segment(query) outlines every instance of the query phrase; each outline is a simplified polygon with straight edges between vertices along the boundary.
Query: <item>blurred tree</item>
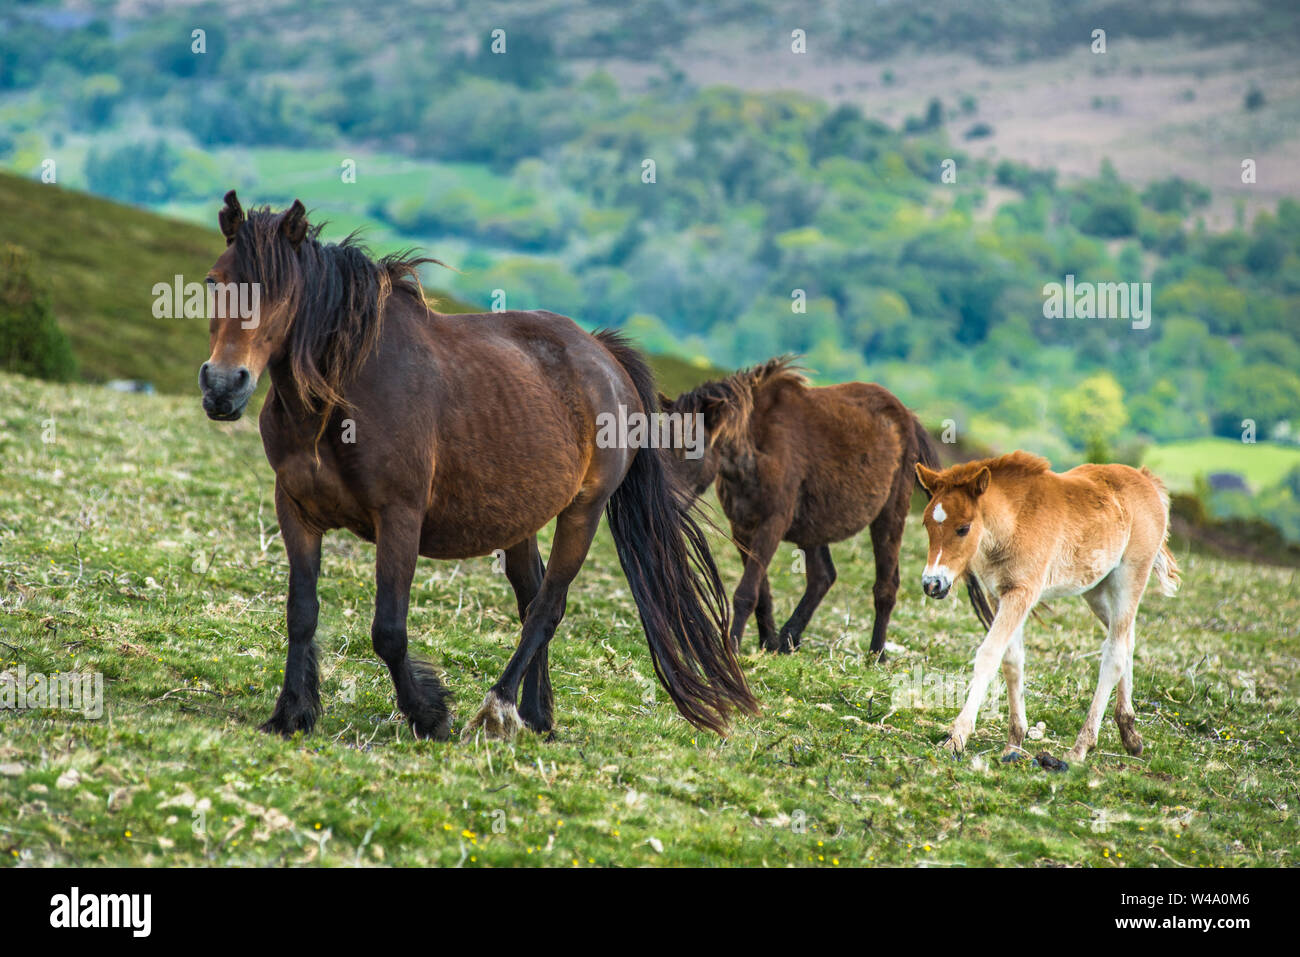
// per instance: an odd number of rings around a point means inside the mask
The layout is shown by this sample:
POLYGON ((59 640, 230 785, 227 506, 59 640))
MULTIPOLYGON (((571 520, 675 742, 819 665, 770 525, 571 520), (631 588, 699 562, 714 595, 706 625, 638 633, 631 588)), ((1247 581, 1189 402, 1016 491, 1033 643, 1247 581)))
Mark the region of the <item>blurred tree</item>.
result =
POLYGON ((1215 410, 1213 421, 1216 434, 1238 438, 1242 435, 1242 420, 1249 419, 1256 423, 1257 434, 1261 439, 1269 436, 1280 423, 1292 423, 1300 418, 1300 377, 1293 371, 1271 363, 1259 362, 1243 366, 1227 375, 1211 397, 1215 410))
POLYGON ((1060 392, 1056 403, 1061 432, 1078 447, 1085 449, 1091 460, 1105 460, 1109 449, 1128 422, 1128 413, 1125 407, 1123 389, 1109 372, 1100 372, 1085 379, 1074 387, 1060 392))
POLYGON ((51 310, 48 292, 36 282, 30 258, 26 251, 16 245, 5 245, 0 251, 0 369, 8 372, 65 382, 75 377, 76 365, 70 342, 55 320, 51 310))

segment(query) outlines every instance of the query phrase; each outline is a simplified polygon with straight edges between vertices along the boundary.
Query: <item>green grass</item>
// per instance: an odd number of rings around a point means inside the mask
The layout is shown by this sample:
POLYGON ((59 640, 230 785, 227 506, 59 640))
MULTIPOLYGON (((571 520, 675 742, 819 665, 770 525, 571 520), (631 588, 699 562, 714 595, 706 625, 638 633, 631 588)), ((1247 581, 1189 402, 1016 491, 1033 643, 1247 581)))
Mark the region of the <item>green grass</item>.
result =
MULTIPOLYGON (((914 522, 906 533, 901 596, 890 635, 903 649, 882 667, 864 661, 871 616, 869 544, 864 535, 833 548, 840 576, 796 656, 756 656, 751 628, 744 663, 764 714, 739 721, 727 740, 693 730, 657 690, 633 605, 604 529, 574 587, 552 652, 558 739, 470 744, 415 741, 395 714, 391 683, 368 642, 373 549, 342 533, 327 537, 319 634, 324 714, 314 734, 288 742, 258 734, 282 679, 285 558, 274 532, 270 476, 253 423, 212 424, 190 398, 127 396, 0 376, 0 660, 9 671, 103 673, 106 711, 99 721, 61 710, 0 711, 0 860, 20 864, 767 865, 966 865, 1215 866, 1300 864, 1296 824, 1300 589, 1294 572, 1184 556, 1185 588, 1177 600, 1148 596, 1139 618, 1135 699, 1147 750, 1140 760, 1123 755, 1109 717, 1092 760, 1064 775, 998 763, 1006 718, 983 716, 963 761, 944 760, 935 748, 954 712, 979 634, 964 603, 924 601, 917 587, 924 538, 914 522), (890 686, 915 669, 952 682, 952 707, 890 709, 890 686)), ((504 579, 487 559, 419 565, 410 621, 413 648, 443 668, 457 697, 457 730, 504 666, 517 638, 513 598, 504 579)), ((1046 724, 1041 746, 1059 756, 1073 742, 1091 693, 1101 632, 1078 600, 1061 602, 1027 630, 1028 719, 1046 724)), ((786 545, 772 567, 779 613, 791 610, 800 584, 786 545)), ((735 551, 713 536, 726 581, 739 577, 735 551)))
POLYGON ((1189 491, 1193 488, 1196 477, 1214 472, 1232 472, 1242 475, 1253 489, 1269 487, 1279 482, 1293 469, 1300 466, 1300 447, 1286 446, 1263 442, 1252 444, 1226 438, 1204 438, 1164 444, 1148 448, 1143 462, 1161 477, 1173 491, 1189 491))

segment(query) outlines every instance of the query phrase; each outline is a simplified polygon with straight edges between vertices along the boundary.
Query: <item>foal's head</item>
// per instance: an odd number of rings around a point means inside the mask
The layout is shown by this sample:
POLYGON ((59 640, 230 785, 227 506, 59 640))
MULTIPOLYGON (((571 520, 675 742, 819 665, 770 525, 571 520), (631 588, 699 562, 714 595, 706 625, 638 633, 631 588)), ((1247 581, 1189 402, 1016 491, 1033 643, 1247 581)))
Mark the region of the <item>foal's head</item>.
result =
POLYGON ((246 216, 233 189, 227 195, 218 220, 228 245, 207 274, 211 302, 209 359, 200 368, 199 383, 203 396, 203 407, 211 419, 238 420, 258 383, 258 379, 270 361, 284 350, 294 310, 294 293, 300 286, 296 254, 309 233, 305 209, 299 200, 281 214, 259 209, 246 216))
POLYGON ((932 497, 922 517, 929 537, 928 559, 922 578, 923 592, 933 598, 940 599, 946 596, 955 581, 963 577, 978 550, 983 529, 980 501, 990 482, 991 473, 987 465, 976 469, 959 466, 940 472, 918 463, 916 469, 918 482, 932 497))
POLYGON ((733 469, 752 459, 756 452, 752 433, 756 393, 764 387, 781 384, 803 387, 806 381, 793 356, 780 356, 760 365, 737 372, 724 379, 708 382, 672 400, 660 393, 662 409, 668 413, 697 414, 701 417, 706 435, 704 455, 689 455, 681 449, 675 449, 676 474, 696 496, 703 494, 715 480, 720 470, 729 463, 733 469))
POLYGON ((720 467, 720 452, 716 441, 720 427, 726 428, 722 419, 728 415, 718 397, 701 399, 696 393, 702 390, 695 390, 674 400, 659 392, 660 407, 668 415, 699 416, 697 420, 703 423, 703 435, 695 437, 699 445, 692 449, 674 446, 670 451, 673 471, 682 486, 695 497, 702 495, 715 481, 720 467))

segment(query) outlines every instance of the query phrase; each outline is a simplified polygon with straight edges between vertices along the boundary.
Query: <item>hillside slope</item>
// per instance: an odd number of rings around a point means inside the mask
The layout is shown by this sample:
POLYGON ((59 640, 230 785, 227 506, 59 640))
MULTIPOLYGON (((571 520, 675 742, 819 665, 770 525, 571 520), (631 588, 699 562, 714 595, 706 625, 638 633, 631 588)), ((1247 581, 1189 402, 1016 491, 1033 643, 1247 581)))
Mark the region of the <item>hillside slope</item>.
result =
MULTIPOLYGON (((326 537, 319 626, 324 714, 312 736, 287 743, 258 733, 282 679, 286 558, 273 521, 272 480, 252 422, 209 423, 194 397, 120 395, 83 385, 57 386, 0 374, 0 679, 71 671, 103 675, 102 719, 62 709, 0 710, 0 866, 369 864, 474 866, 849 865, 1231 866, 1300 864, 1295 832, 1300 582, 1296 572, 1201 558, 1176 545, 1185 580, 1176 600, 1149 594, 1138 616, 1134 696, 1146 753, 1125 756, 1109 714, 1089 765, 1059 775, 996 760, 1006 736, 1005 697, 981 719, 963 762, 943 760, 935 749, 960 702, 979 631, 964 600, 927 601, 918 588, 926 537, 912 518, 904 538, 901 593, 889 634, 897 649, 883 667, 868 663, 873 563, 866 534, 832 548, 840 576, 794 656, 754 655, 754 628, 746 635, 744 666, 764 711, 722 740, 687 726, 657 687, 634 605, 604 526, 569 595, 567 615, 550 650, 556 696, 557 740, 524 735, 511 745, 414 742, 395 713, 391 680, 370 647, 374 549, 343 533, 326 537)), ((411 649, 446 671, 459 729, 512 653, 519 635, 513 595, 490 558, 420 563, 411 599, 411 649)), ((1028 721, 1045 729, 1032 748, 1060 755, 1077 733, 1095 682, 1101 631, 1080 600, 1062 600, 1026 629, 1028 721)), ((788 616, 804 583, 786 546, 770 568, 777 615, 788 616)), ((733 587, 741 571, 734 547, 709 532, 725 581, 733 587)))
MULTIPOLYGON (((17 244, 31 253, 38 279, 49 288, 56 318, 71 340, 83 376, 91 381, 125 378, 147 380, 164 392, 186 393, 195 388, 196 370, 209 351, 206 319, 158 319, 153 316, 154 286, 160 282, 171 284, 178 274, 187 282, 201 282, 224 245, 219 232, 86 194, 0 172, 0 241, 17 244)), ((446 312, 475 311, 474 307, 434 288, 427 291, 446 312)), ((218 205, 213 201, 213 223, 218 205)))

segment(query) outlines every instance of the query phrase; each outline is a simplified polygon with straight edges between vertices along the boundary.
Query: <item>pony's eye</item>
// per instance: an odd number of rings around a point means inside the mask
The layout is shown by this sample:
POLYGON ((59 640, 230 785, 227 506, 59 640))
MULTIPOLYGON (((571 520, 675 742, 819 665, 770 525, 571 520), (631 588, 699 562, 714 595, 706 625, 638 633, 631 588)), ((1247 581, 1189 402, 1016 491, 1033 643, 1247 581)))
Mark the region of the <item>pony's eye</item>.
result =
POLYGON ((970 524, 965 524, 958 527, 957 532, 958 536, 966 536, 969 532, 971 527, 970 524))

